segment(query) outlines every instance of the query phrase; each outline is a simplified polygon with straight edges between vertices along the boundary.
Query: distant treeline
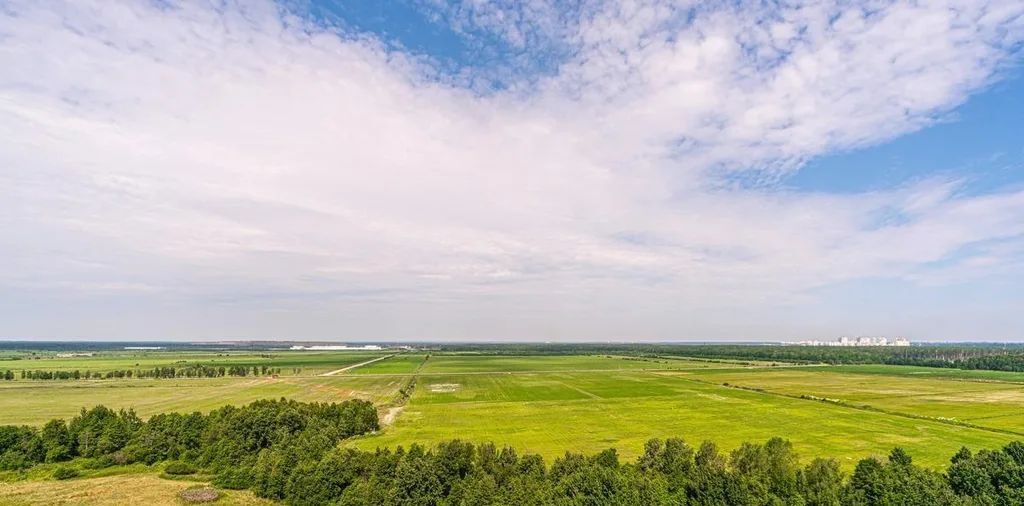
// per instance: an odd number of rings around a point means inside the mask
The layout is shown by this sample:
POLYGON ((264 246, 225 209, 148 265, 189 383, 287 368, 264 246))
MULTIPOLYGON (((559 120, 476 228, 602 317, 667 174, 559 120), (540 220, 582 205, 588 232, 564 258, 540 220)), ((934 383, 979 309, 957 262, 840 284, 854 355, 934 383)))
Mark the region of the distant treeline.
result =
MULTIPOLYGON (((193 365, 174 367, 157 367, 150 369, 131 369, 106 371, 102 372, 87 370, 83 371, 77 370, 68 371, 64 370, 51 371, 39 370, 20 370, 20 378, 30 380, 67 380, 90 379, 139 378, 155 378, 159 379, 182 378, 212 378, 228 376, 244 377, 249 376, 264 376, 280 374, 280 368, 275 368, 264 366, 218 366, 193 365)), ((16 376, 12 370, 7 370, 2 374, 3 380, 13 380, 16 376)))
MULTIPOLYGON (((352 400, 337 404, 311 404, 282 400, 260 401, 241 407, 225 407, 207 414, 161 414, 143 422, 132 411, 115 411, 102 407, 85 410, 69 422, 54 419, 39 429, 22 426, 0 426, 0 469, 23 469, 34 465, 77 459, 76 466, 90 468, 138 462, 150 464, 169 460, 165 473, 186 474, 199 469, 213 475, 214 484, 223 488, 250 489, 258 495, 296 505, 710 505, 792 505, 815 506, 850 505, 1015 505, 1024 502, 1024 443, 1014 442, 998 450, 958 451, 945 472, 920 468, 903 449, 895 448, 886 459, 863 458, 847 476, 834 459, 816 458, 801 466, 790 442, 775 437, 764 444, 745 443, 726 455, 708 441, 694 448, 681 439, 649 440, 637 461, 623 464, 612 449, 591 456, 568 452, 548 466, 539 455, 520 455, 512 449, 453 440, 429 450, 416 444, 406 449, 363 451, 337 446, 342 440, 378 429, 376 409, 369 402, 352 400)), ((59 480, 77 475, 72 467, 59 467, 54 474, 59 480)))
POLYGON ((445 351, 464 352, 489 355, 615 354, 653 357, 670 356, 712 359, 753 360, 803 363, 912 365, 917 366, 1008 371, 1024 371, 1024 346, 1017 344, 938 345, 899 347, 839 347, 745 344, 532 344, 519 343, 515 344, 461 344, 444 346, 445 351))
MULTIPOLYGON (((669 350, 660 350, 664 353, 702 358, 722 358, 839 364, 881 364, 1010 371, 1024 371, 1024 351, 1021 347, 975 346, 921 346, 899 347, 850 347, 708 345, 688 347, 673 347, 669 350)), ((646 352, 657 352, 653 349, 646 352)))

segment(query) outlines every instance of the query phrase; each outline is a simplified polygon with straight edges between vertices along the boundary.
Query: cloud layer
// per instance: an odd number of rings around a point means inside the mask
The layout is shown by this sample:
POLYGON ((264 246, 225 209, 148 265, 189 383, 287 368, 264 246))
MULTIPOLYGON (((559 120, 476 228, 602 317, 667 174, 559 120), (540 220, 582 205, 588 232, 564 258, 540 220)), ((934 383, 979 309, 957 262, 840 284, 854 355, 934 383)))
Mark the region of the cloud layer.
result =
MULTIPOLYGON (((807 6, 646 2, 587 4, 568 12, 545 3, 438 5, 425 7, 466 37, 498 37, 518 50, 511 58, 556 58, 541 72, 503 71, 501 88, 480 88, 491 70, 448 75, 429 56, 395 50, 372 34, 347 33, 306 20, 273 3, 248 2, 211 7, 203 2, 7 2, 0 13, 0 286, 12 315, 0 334, 60 337, 258 337, 584 339, 774 338, 843 331, 880 330, 887 321, 859 314, 869 325, 855 329, 842 316, 823 320, 807 313, 823 306, 836 315, 842 298, 826 295, 832 288, 879 278, 915 288, 1020 276, 1024 251, 1024 191, 1009 189, 985 195, 963 195, 957 179, 931 178, 880 191, 848 195, 787 190, 784 180, 811 158, 871 145, 928 126, 996 80, 1014 63, 1024 34, 1024 4, 995 1, 816 3, 807 6)), ((904 323, 897 330, 938 339, 927 325, 904 323)), ((992 329, 1003 337, 1024 336, 1020 322, 992 329)))

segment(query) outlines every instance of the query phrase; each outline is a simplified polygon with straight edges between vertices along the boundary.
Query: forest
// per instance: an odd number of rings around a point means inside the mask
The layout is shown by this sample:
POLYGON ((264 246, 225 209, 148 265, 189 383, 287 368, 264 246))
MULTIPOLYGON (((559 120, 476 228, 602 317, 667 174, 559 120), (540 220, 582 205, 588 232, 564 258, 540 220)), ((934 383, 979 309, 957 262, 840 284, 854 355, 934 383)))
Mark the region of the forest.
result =
POLYGON ((282 399, 221 408, 206 414, 164 413, 143 421, 131 411, 115 411, 99 406, 83 411, 69 421, 54 419, 39 429, 26 426, 0 426, 0 470, 25 469, 43 463, 66 463, 55 470, 54 479, 74 479, 78 470, 141 463, 163 466, 167 474, 187 474, 202 470, 213 475, 214 485, 230 489, 250 489, 257 495, 295 505, 333 504, 354 505, 442 505, 527 504, 548 505, 662 504, 719 505, 1007 505, 1024 503, 1024 443, 1012 442, 999 449, 984 449, 973 453, 965 448, 953 455, 945 473, 917 466, 905 451, 895 447, 886 458, 864 458, 848 476, 837 461, 823 456, 801 459, 788 441, 775 437, 762 444, 744 443, 727 453, 708 440, 694 446, 680 438, 650 439, 636 461, 623 463, 614 449, 588 455, 568 451, 548 465, 540 455, 520 454, 513 448, 450 439, 427 449, 420 445, 367 451, 344 447, 344 441, 379 429, 376 409, 368 401, 352 400, 339 403, 304 403, 282 399))
POLYGON ((675 357, 714 360, 722 359, 764 361, 777 361, 791 363, 823 363, 832 365, 855 364, 879 364, 1024 372, 1024 347, 1019 344, 993 343, 934 345, 918 345, 903 347, 868 346, 858 347, 841 347, 756 344, 519 344, 468 344, 446 345, 445 350, 498 355, 596 354, 630 355, 644 357, 675 357))

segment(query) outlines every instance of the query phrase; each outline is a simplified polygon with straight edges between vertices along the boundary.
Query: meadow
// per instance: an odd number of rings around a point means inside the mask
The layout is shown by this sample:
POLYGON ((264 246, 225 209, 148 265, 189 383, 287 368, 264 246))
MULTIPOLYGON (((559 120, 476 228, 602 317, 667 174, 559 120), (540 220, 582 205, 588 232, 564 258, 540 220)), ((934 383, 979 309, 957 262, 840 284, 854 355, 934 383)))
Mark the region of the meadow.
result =
MULTIPOLYGON (((1013 440, 1024 440, 1024 373, 877 365, 827 365, 606 355, 494 355, 465 353, 403 352, 329 376, 324 374, 388 355, 379 353, 276 352, 98 354, 92 357, 46 358, 0 361, 0 370, 19 362, 41 370, 62 367, 103 371, 136 364, 141 367, 193 362, 253 364, 296 369, 279 377, 0 381, 0 424, 40 425, 54 417, 70 418, 82 408, 95 405, 134 409, 143 417, 162 412, 208 411, 227 404, 244 404, 257 399, 284 397, 304 401, 336 402, 357 397, 376 403, 385 422, 380 432, 354 438, 343 444, 361 449, 434 444, 454 438, 512 446, 521 452, 539 453, 549 462, 568 451, 591 453, 614 447, 625 461, 636 458, 649 438, 681 437, 694 445, 710 439, 727 451, 746 441, 764 441, 774 436, 788 438, 802 457, 834 456, 848 473, 860 457, 887 454, 895 445, 905 448, 920 465, 942 469, 959 447, 994 448, 1013 440), (399 392, 414 381, 415 387, 408 398, 399 392)), ((60 484, 51 489, 32 481, 0 487, 0 501, 31 503, 63 493, 78 494, 81 485, 60 484)), ((180 488, 178 483, 153 487, 180 488)), ((243 495, 225 501, 248 500, 243 495)))
POLYGON ((26 352, 0 356, 0 371, 13 370, 16 374, 23 370, 70 371, 90 371, 103 373, 116 370, 143 370, 158 367, 183 367, 200 365, 217 367, 222 366, 268 367, 280 369, 280 375, 314 375, 379 357, 386 353, 380 352, 345 351, 303 351, 281 350, 247 351, 212 351, 116 350, 95 352, 90 356, 62 356, 67 354, 48 352, 26 352))
POLYGON ((284 397, 302 401, 333 402, 354 398, 369 400, 378 404, 387 403, 394 397, 404 381, 402 377, 357 377, 340 376, 309 376, 270 378, 208 378, 36 381, 19 380, 0 383, 0 424, 17 424, 40 425, 53 418, 70 418, 83 408, 101 404, 114 409, 131 408, 144 417, 163 412, 205 412, 224 405, 239 405, 262 399, 284 397))

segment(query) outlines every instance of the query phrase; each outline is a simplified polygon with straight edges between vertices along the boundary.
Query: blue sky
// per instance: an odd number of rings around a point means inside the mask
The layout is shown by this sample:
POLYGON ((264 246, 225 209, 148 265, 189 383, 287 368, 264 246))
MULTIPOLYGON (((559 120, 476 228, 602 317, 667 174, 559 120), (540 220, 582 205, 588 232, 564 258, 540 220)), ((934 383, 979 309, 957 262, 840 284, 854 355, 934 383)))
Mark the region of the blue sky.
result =
POLYGON ((973 96, 963 105, 944 115, 937 124, 881 144, 844 153, 823 156, 810 162, 786 181, 799 191, 860 192, 887 188, 923 178, 939 176, 963 179, 966 184, 963 190, 968 193, 995 191, 1024 182, 1024 136, 1021 132, 1021 120, 1024 116, 1024 80, 1019 69, 1010 69, 1007 79, 973 96))
POLYGON ((0 229, 0 337, 66 339, 587 340, 788 340, 858 335, 902 335, 921 341, 1024 339, 1024 161, 1023 4, 1008 0, 949 0, 921 5, 899 2, 612 2, 484 1, 310 2, 306 0, 227 2, 14 1, 0 8, 0 229))

